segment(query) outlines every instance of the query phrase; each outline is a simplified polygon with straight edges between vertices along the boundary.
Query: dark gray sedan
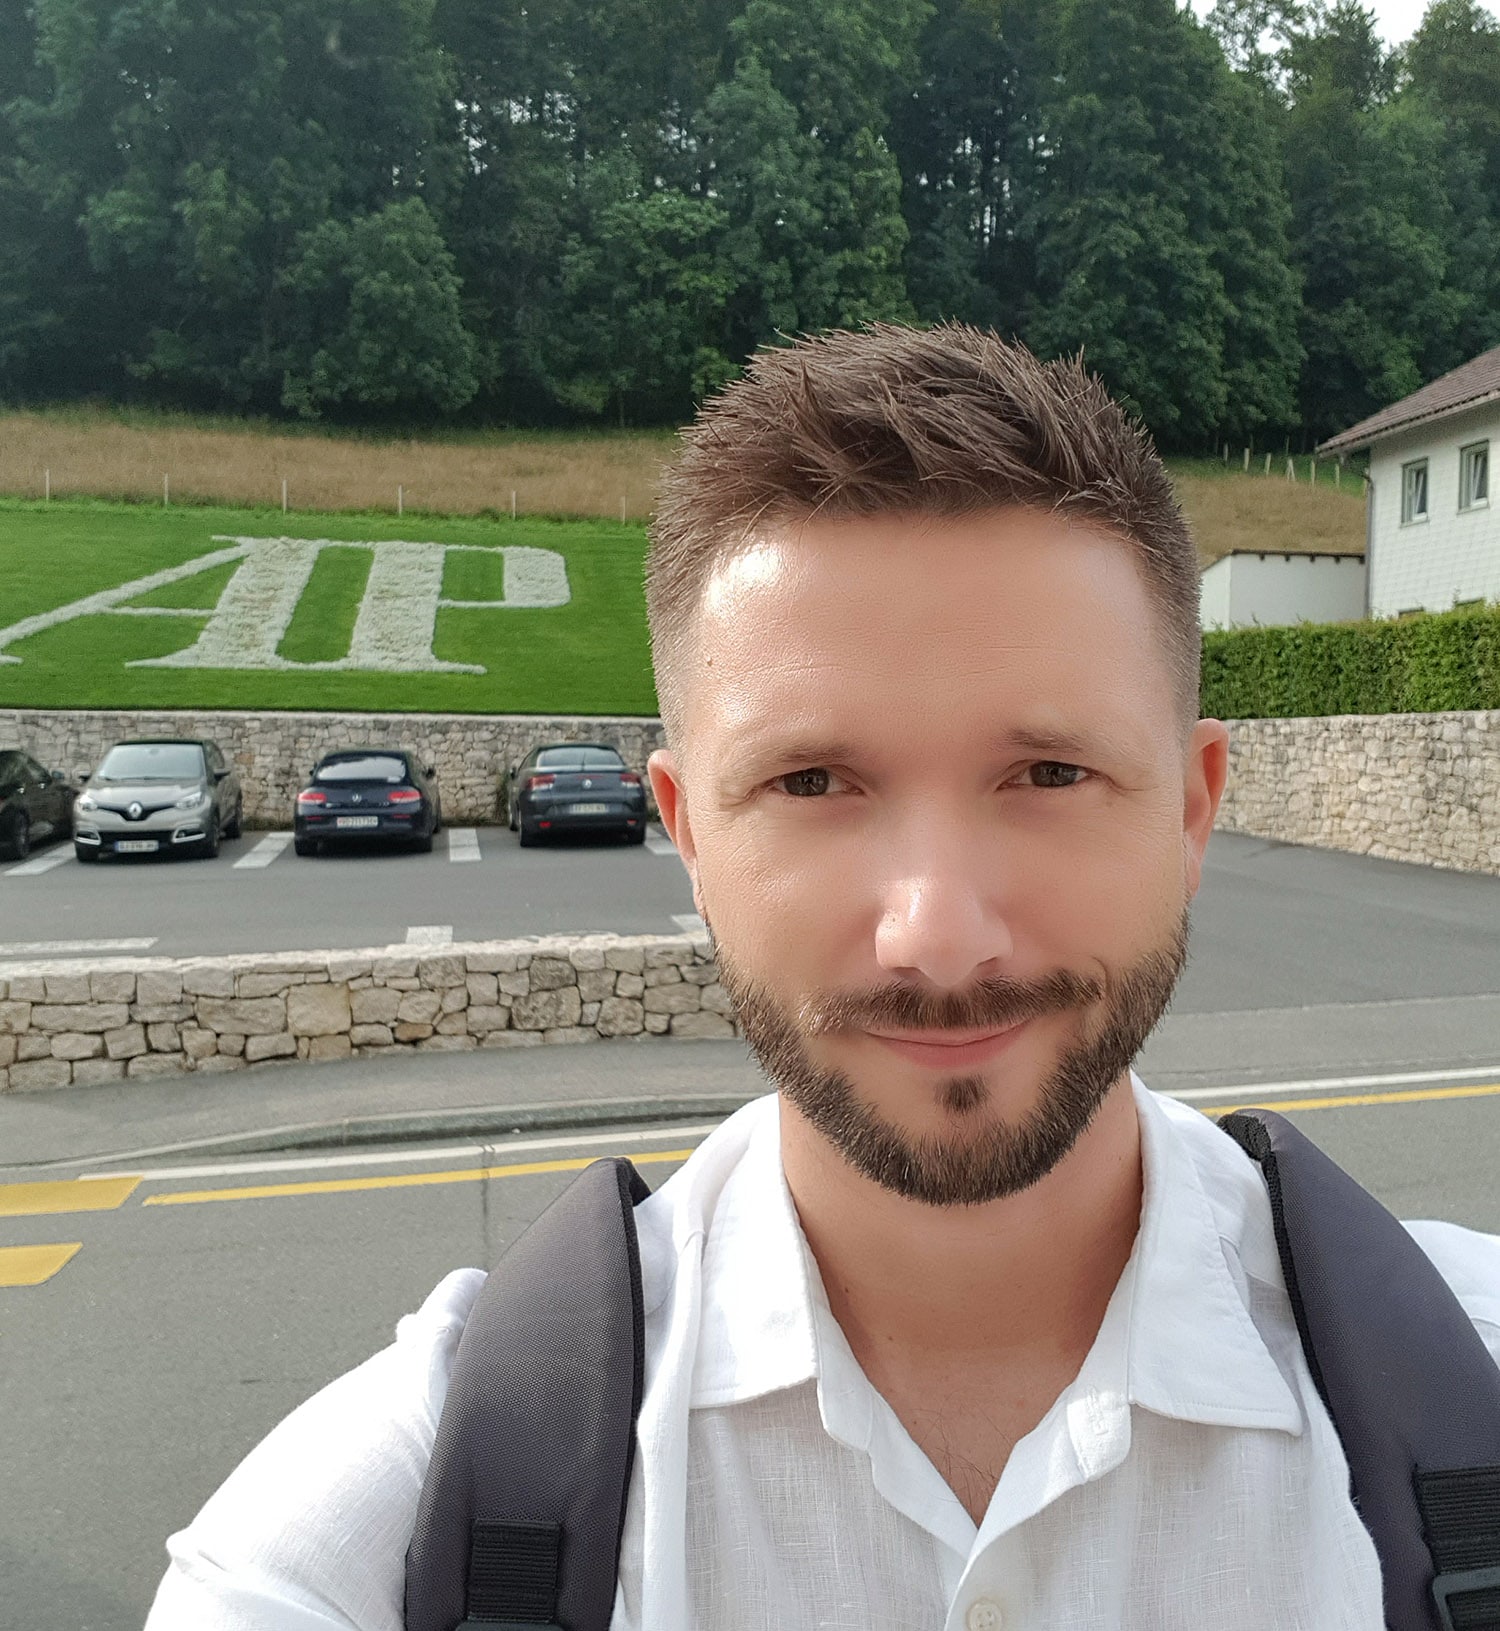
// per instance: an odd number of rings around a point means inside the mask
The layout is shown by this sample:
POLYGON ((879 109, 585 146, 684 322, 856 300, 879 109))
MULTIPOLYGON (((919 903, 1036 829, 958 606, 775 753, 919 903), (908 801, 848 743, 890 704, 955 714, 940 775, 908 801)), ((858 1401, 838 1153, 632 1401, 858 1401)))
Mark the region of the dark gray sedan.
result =
POLYGON ((431 852, 434 833, 441 828, 441 804, 435 769, 411 749, 360 746, 328 753, 315 766, 308 785, 297 795, 294 818, 294 849, 299 856, 312 856, 333 845, 375 839, 395 839, 418 851, 431 852))
POLYGON ((78 789, 58 770, 49 771, 22 750, 0 748, 0 854, 18 862, 26 859, 35 843, 66 837, 71 830, 72 805, 78 789))
POLYGON ((518 766, 511 766, 506 787, 510 829, 518 833, 521 845, 527 847, 555 834, 581 831, 617 833, 634 845, 644 842, 647 826, 645 794, 640 775, 630 770, 617 750, 602 743, 555 743, 535 748, 518 766))

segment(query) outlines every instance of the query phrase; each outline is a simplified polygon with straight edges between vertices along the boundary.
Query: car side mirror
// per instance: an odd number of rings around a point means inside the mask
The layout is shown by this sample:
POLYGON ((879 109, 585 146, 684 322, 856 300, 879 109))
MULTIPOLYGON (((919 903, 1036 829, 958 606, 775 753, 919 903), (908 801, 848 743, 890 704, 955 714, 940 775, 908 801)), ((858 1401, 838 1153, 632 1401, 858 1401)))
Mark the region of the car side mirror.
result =
POLYGON ((222 782, 229 776, 230 772, 228 768, 213 770, 213 778, 216 783, 222 782))
POLYGON ((512 763, 507 773, 509 777, 514 778, 517 772, 517 766, 512 763))
POLYGON ((78 774, 77 778, 80 783, 87 783, 91 778, 91 773, 87 770, 81 770, 78 774))
POLYGON ((426 767, 425 774, 430 777, 434 777, 436 774, 435 766, 430 765, 426 767))

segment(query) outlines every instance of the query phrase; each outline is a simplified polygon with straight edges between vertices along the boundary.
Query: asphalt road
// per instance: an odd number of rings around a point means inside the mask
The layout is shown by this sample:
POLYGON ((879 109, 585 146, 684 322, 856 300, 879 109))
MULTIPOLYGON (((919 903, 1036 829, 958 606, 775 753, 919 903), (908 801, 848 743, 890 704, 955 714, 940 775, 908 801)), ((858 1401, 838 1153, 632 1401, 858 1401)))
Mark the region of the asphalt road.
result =
MULTIPOLYGON (((0 1623, 29 1631, 130 1631, 140 1625, 164 1564, 163 1539, 188 1518, 251 1445, 303 1398, 390 1340, 393 1327, 453 1266, 488 1263, 566 1181, 566 1175, 520 1171, 483 1178, 481 1171, 583 1156, 578 1149, 533 1147, 343 1157, 343 1165, 236 1163, 150 1175, 106 1211, 0 1217, 5 1243, 78 1242, 78 1252, 44 1285, 0 1291, 5 1329, 0 1351, 0 1623), (401 1187, 337 1187, 393 1178, 407 1180, 401 1187), (412 1186, 414 1174, 450 1174, 445 1181, 412 1186)), ((1500 1143, 1499 1069, 1484 1095, 1305 1109, 1294 1118, 1400 1214, 1441 1216, 1500 1232, 1500 1191, 1493 1178, 1500 1143)), ((631 1153, 658 1184, 693 1140, 679 1127, 601 1140, 587 1153, 631 1153)), ((0 1210, 16 1197, 21 1192, 0 1185, 0 1210)))
MULTIPOLYGON (((522 851, 505 828, 485 828, 459 840, 450 831, 429 857, 383 851, 307 860, 257 834, 225 846, 219 861, 117 861, 85 867, 58 848, 0 872, 0 964, 34 956, 146 951, 161 956, 384 945, 447 934, 459 941, 572 931, 671 932, 693 913, 690 887, 674 849, 657 828, 644 848, 582 842, 522 851)), ((1500 993, 1500 880, 1220 833, 1211 842, 1203 887, 1194 908, 1192 960, 1173 1007, 1178 1015, 1500 993)))
POLYGON ((575 840, 524 850, 507 828, 446 828, 428 856, 373 845, 316 857, 296 857, 288 834, 251 833, 223 845, 218 859, 117 857, 87 867, 74 860, 70 844, 43 849, 22 865, 0 866, 0 962, 44 955, 139 953, 174 956, 375 946, 403 943, 418 930, 462 941, 605 929, 623 933, 675 933, 675 915, 693 913, 691 890, 674 849, 658 827, 639 848, 613 840, 575 840))

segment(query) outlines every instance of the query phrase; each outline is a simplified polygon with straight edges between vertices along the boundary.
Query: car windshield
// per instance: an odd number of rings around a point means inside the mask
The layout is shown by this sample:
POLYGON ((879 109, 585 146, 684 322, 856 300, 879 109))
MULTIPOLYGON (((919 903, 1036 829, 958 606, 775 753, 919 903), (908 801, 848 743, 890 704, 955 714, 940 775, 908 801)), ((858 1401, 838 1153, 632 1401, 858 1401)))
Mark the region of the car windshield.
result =
POLYGON ((591 747, 575 748, 574 747, 545 750, 537 759, 537 769, 549 771, 620 770, 625 768, 622 758, 612 749, 591 747))
POLYGON ((323 761, 314 772, 314 780, 326 782, 344 782, 349 781, 397 783, 407 778, 407 769, 403 760, 392 755, 373 753, 341 756, 323 761))
POLYGON ((202 750, 193 743, 129 743, 116 746, 107 753, 99 768, 98 778, 112 781, 157 780, 187 781, 200 779, 204 773, 202 750))

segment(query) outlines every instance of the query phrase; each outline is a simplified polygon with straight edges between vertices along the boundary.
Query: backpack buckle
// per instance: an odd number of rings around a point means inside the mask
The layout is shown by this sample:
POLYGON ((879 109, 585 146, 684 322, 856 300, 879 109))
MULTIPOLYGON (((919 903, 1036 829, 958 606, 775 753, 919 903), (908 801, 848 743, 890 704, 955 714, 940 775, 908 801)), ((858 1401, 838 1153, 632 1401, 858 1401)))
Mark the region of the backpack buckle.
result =
POLYGON ((1453 1599, 1471 1593, 1490 1590, 1500 1590, 1500 1565, 1459 1571, 1445 1571, 1436 1575, 1432 1583, 1432 1592, 1437 1608, 1442 1631, 1461 1631, 1453 1616, 1453 1599))

